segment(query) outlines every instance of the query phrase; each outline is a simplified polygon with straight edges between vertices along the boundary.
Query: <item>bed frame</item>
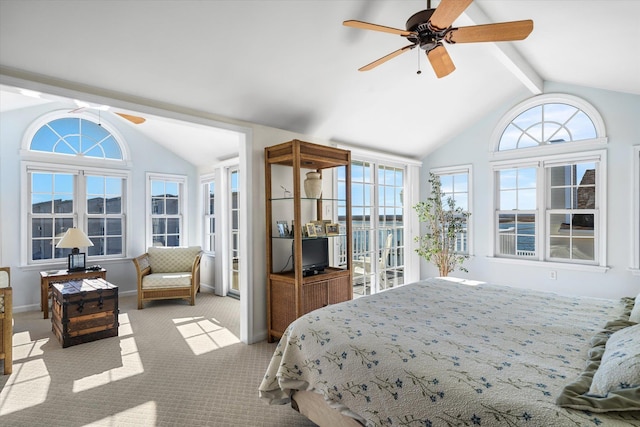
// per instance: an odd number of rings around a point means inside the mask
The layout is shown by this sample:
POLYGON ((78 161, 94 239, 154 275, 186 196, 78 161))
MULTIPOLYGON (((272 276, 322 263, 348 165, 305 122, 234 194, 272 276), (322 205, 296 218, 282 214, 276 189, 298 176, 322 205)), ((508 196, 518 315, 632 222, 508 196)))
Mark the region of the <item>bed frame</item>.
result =
POLYGON ((320 426, 343 427, 361 427, 364 425, 352 417, 344 415, 337 410, 329 406, 320 394, 310 391, 302 391, 298 390, 291 397, 291 406, 314 423, 320 426))

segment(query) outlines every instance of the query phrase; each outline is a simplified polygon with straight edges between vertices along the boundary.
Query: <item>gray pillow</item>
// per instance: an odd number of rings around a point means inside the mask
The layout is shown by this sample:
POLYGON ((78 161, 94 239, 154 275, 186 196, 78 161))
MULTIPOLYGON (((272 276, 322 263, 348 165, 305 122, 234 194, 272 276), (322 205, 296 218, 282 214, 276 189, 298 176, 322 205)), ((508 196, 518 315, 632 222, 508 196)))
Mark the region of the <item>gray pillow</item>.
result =
POLYGON ((630 314, 629 320, 636 323, 640 323, 640 293, 635 299, 635 303, 632 310, 630 314))
POLYGON ((637 350, 631 350, 627 352, 627 356, 622 357, 620 351, 627 345, 635 347, 640 339, 640 326, 628 320, 629 314, 634 304, 634 298, 622 298, 625 308, 621 317, 607 323, 602 331, 597 334, 592 338, 586 368, 576 380, 564 388, 555 403, 560 406, 599 413, 603 412, 626 411, 640 411, 640 381, 635 373, 630 372, 630 377, 626 379, 624 370, 616 369, 615 364, 619 362, 624 358, 627 366, 639 363, 637 350), (617 379, 609 379, 606 370, 616 371, 617 379), (614 364, 597 373, 602 364, 614 364), (593 392, 602 393, 601 395, 592 394, 591 387, 596 382, 593 392), (616 347, 605 357, 606 349, 616 347), (619 335, 615 334, 626 330, 630 330, 619 335), (608 341, 613 338, 612 344, 608 346, 608 341), (625 359, 631 359, 630 363, 625 359))
POLYGON ((626 389, 636 389, 636 394, 640 387, 640 323, 620 330, 611 335, 606 344, 604 353, 601 360, 600 365, 594 375, 588 394, 600 397, 607 397, 610 393, 622 391, 626 389))

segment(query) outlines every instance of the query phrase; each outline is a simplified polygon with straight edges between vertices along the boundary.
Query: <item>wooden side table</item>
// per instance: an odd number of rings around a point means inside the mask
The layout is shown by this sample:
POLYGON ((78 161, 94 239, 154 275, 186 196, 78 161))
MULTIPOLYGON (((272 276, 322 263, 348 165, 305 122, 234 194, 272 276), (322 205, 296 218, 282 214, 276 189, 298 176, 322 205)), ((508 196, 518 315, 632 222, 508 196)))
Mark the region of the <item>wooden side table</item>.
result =
POLYGON ((46 319, 49 317, 49 293, 51 284, 67 282, 72 280, 85 279, 100 278, 106 280, 106 270, 102 268, 98 270, 87 270, 70 272, 67 270, 40 271, 41 281, 41 311, 43 311, 43 318, 46 319))

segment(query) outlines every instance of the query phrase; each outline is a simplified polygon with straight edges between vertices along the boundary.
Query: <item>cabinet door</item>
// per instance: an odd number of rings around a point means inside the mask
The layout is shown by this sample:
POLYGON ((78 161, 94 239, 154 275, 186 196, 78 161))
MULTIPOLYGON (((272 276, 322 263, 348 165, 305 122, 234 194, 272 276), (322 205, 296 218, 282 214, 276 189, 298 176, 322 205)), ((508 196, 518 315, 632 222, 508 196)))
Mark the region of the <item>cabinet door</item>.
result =
POLYGON ((345 301, 351 300, 352 296, 350 295, 349 276, 345 276, 343 277, 336 278, 327 281, 328 300, 329 304, 333 304, 345 301))
POLYGON ((302 286, 302 314, 305 314, 316 309, 326 306, 329 302, 327 287, 327 281, 325 280, 308 283, 304 283, 302 286))
POLYGON ((287 281, 271 280, 270 293, 270 298, 271 304, 269 312, 271 325, 271 330, 276 331, 282 334, 291 322, 295 320, 298 316, 296 312, 295 292, 295 288, 293 283, 287 281))

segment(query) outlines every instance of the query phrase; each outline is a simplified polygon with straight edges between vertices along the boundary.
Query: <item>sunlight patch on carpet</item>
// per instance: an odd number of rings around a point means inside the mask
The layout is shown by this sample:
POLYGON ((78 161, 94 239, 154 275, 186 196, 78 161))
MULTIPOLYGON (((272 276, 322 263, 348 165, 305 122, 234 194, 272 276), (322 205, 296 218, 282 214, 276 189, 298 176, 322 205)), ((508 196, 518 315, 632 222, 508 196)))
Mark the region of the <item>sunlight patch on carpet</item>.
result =
POLYGON ((221 325, 216 319, 205 319, 201 317, 174 319, 176 325, 179 332, 195 355, 201 355, 231 345, 240 343, 240 339, 229 330, 221 325))
POLYGON ((118 331, 118 336, 121 337, 134 334, 133 333, 133 332, 131 324, 129 317, 127 313, 121 313, 118 317, 119 326, 118 331))
POLYGON ((152 426, 156 425, 157 415, 156 402, 150 401, 126 410, 85 425, 85 427, 105 426, 144 425, 148 425, 152 426))
POLYGON ((78 393, 98 387, 143 373, 144 369, 138 350, 136 343, 134 338, 124 338, 120 340, 121 354, 121 366, 93 375, 79 379, 74 381, 72 392, 78 393))
POLYGON ((17 411, 21 411, 42 404, 46 400, 50 386, 51 380, 48 370, 44 361, 41 358, 20 363, 13 362, 13 372, 8 380, 6 385, 0 393, 0 415, 6 415, 17 411))
POLYGON ((42 346, 49 342, 49 338, 41 339, 34 341, 31 340, 30 332, 18 332, 13 335, 13 362, 34 357, 41 357, 44 353, 42 346))

